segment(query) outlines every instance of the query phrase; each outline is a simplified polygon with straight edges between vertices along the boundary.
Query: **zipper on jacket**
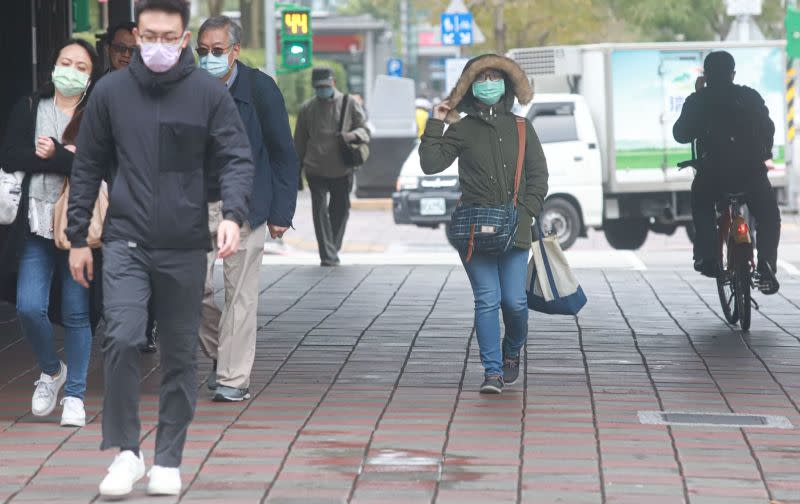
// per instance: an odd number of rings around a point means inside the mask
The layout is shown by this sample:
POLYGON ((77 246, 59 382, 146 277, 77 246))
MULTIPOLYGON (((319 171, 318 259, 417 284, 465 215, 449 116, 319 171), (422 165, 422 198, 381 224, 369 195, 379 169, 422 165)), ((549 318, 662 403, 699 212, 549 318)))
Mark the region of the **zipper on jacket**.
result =
POLYGON ((156 153, 155 162, 156 172, 155 177, 151 178, 152 188, 152 209, 153 213, 152 218, 153 225, 149 231, 150 235, 147 240, 148 247, 155 247, 154 240, 158 227, 158 194, 160 183, 160 175, 161 171, 160 160, 160 143, 161 137, 160 124, 160 112, 161 96, 157 93, 155 98, 156 102, 156 153))
POLYGON ((511 202, 511 197, 513 197, 513 193, 510 195, 508 194, 506 166, 502 148, 503 148, 500 135, 496 126, 493 126, 495 134, 498 139, 497 145, 499 150, 501 166, 499 171, 502 175, 502 182, 498 180, 499 189, 501 197, 501 203, 506 203, 511 202))

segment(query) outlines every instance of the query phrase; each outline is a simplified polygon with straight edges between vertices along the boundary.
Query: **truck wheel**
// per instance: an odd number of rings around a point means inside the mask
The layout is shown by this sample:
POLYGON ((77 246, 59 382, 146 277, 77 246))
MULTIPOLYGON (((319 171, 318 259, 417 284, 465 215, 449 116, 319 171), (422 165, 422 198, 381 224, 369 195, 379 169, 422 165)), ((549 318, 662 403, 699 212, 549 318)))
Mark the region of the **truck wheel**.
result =
POLYGON ((685 225, 686 234, 690 241, 691 241, 693 245, 695 241, 696 231, 694 224, 691 222, 685 225))
POLYGON ((562 250, 567 250, 574 244, 580 233, 581 222, 578 211, 573 204, 566 200, 561 198, 554 198, 545 202, 543 210, 540 216, 542 226, 546 233, 549 232, 555 233, 562 250))
POLYGON ((609 244, 616 249, 627 250, 635 250, 640 248, 646 240, 648 232, 648 223, 646 219, 620 219, 604 221, 603 228, 606 238, 609 244))

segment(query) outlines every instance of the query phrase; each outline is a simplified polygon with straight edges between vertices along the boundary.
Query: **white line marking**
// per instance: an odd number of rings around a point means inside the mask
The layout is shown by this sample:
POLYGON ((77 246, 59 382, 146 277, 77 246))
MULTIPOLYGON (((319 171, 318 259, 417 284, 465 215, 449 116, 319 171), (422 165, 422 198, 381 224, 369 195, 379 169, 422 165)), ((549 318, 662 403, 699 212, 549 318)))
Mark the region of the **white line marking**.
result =
POLYGON ((648 269, 644 262, 638 257, 634 251, 622 251, 623 255, 627 258, 631 265, 633 270, 638 271, 645 271, 648 269))
MULTIPOLYGON (((437 265, 460 266, 461 262, 456 252, 437 252, 395 252, 373 253, 344 253, 340 254, 342 265, 437 265)), ((566 252, 567 259, 572 269, 607 269, 645 271, 648 267, 631 251, 608 251, 602 252, 583 250, 566 252)), ((286 254, 265 254, 262 259, 262 265, 319 265, 319 257, 316 253, 293 251, 286 254)))
POLYGON ((778 258, 777 262, 777 266, 786 271, 789 275, 800 276, 800 270, 795 266, 787 261, 778 258))

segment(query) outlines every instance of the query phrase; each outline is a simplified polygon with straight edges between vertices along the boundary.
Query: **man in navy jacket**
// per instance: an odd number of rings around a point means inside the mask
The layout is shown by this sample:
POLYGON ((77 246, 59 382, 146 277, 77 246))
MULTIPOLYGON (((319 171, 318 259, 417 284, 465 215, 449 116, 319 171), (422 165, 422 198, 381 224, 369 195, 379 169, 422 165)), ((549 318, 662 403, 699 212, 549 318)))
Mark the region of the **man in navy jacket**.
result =
MULTIPOLYGON (((248 135, 256 171, 250 199, 249 215, 241 230, 241 242, 237 253, 224 260, 225 306, 221 312, 214 302, 213 270, 216 254, 209 253, 200 338, 204 351, 214 362, 214 369, 208 383, 216 402, 233 402, 248 399, 250 376, 255 357, 260 267, 267 227, 273 238, 281 237, 292 224, 297 198, 299 163, 293 142, 283 97, 273 78, 236 60, 240 51, 241 28, 227 16, 217 16, 207 20, 199 29, 197 50, 200 67, 219 79, 231 92, 248 135)), ((213 182, 209 184, 209 223, 212 235, 221 216, 220 192, 213 182)))

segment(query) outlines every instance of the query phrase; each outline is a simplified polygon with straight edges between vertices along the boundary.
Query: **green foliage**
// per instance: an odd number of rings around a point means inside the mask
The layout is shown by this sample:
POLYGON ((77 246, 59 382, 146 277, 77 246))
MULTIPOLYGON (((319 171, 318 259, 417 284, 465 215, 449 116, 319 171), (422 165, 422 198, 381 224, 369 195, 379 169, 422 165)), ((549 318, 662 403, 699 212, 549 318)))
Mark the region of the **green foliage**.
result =
MULTIPOLYGON (((564 44, 640 41, 711 40, 724 39, 733 21, 725 14, 725 0, 465 0, 487 39, 485 44, 464 49, 468 54, 477 55, 504 46, 508 48, 564 44), (495 22, 501 10, 503 21, 501 31, 496 31, 495 22), (505 44, 497 44, 494 38, 498 35, 503 36, 505 44)), ((349 14, 368 13, 391 24, 395 32, 399 34, 399 0, 346 0, 338 11, 349 14)), ((781 0, 763 0, 763 14, 756 20, 767 38, 784 38, 783 24, 784 8, 781 0)), ((409 0, 411 11, 427 13, 430 23, 438 24, 440 15, 445 9, 450 0, 409 0)))
MULTIPOLYGON (((639 30, 638 41, 713 40, 724 39, 728 33, 733 20, 727 16, 724 0, 603 0, 607 7, 610 19, 622 21, 639 30)), ((764 0, 762 13, 757 22, 767 38, 782 38, 782 23, 784 11, 780 0, 764 0)))
MULTIPOLYGON (((302 103, 314 96, 314 92, 311 83, 311 68, 306 70, 279 75, 277 81, 286 102, 287 110, 290 116, 296 115, 302 103)), ((334 72, 338 89, 344 93, 348 92, 347 83, 347 74, 342 65, 338 62, 326 60, 314 60, 314 67, 331 67, 334 72)), ((263 68, 265 63, 263 49, 242 48, 240 53, 239 60, 248 65, 257 68, 263 68)))

